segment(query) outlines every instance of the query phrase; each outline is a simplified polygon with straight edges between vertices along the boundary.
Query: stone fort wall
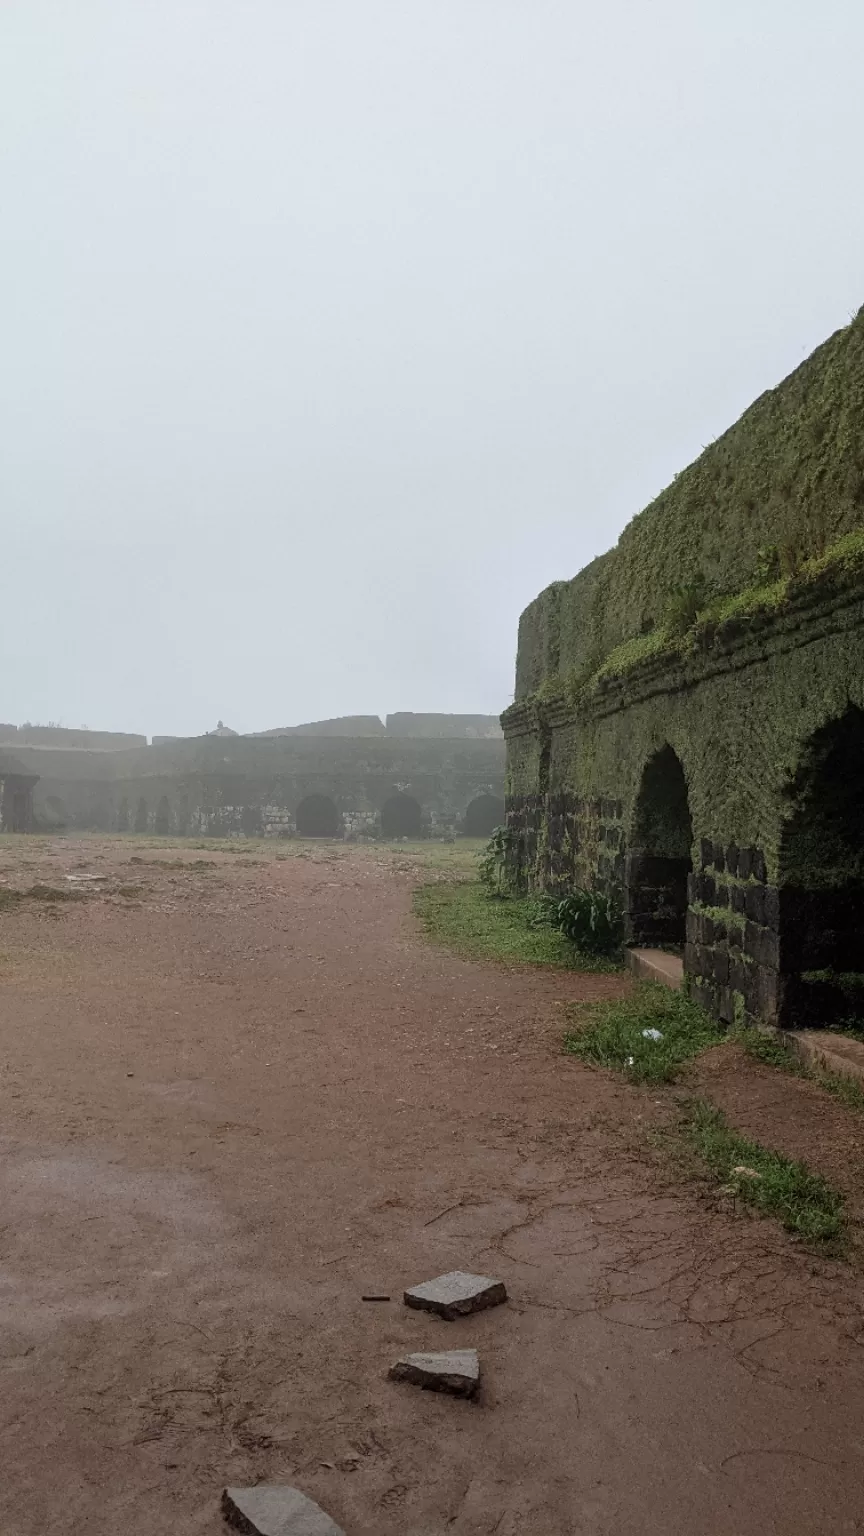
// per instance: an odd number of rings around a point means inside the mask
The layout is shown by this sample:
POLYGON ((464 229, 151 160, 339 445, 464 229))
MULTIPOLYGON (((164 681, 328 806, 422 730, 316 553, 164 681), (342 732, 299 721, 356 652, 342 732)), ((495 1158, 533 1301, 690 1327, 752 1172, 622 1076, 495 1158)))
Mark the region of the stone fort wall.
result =
POLYGON ((629 941, 682 949, 688 989, 720 1019, 817 1024, 864 1016, 864 311, 776 390, 769 393, 624 531, 618 546, 573 579, 547 589, 521 617, 515 703, 504 715, 511 873, 521 888, 597 887, 614 895, 624 912, 629 941))
POLYGON ((39 779, 33 796, 37 824, 44 828, 148 832, 166 835, 287 835, 307 831, 321 835, 443 835, 468 831, 481 835, 504 818, 504 738, 471 740, 287 735, 283 736, 179 739, 154 746, 111 752, 16 747, 16 754, 39 779))

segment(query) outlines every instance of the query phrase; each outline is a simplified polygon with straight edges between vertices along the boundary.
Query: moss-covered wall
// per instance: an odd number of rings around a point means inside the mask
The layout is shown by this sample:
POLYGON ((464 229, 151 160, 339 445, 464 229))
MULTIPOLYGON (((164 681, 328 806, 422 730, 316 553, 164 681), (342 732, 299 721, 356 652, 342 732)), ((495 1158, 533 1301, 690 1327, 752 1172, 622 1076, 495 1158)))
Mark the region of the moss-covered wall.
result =
POLYGON ((700 605, 749 588, 772 573, 785 575, 864 524, 864 309, 849 326, 835 334, 777 388, 762 395, 745 414, 626 527, 615 549, 585 568, 572 581, 554 583, 526 609, 520 624, 516 695, 519 700, 557 679, 589 675, 621 643, 657 630, 689 604, 700 605))
POLYGON ((830 1023, 848 1006, 850 974, 864 1009, 864 582, 864 311, 776 390, 768 394, 626 529, 616 549, 568 582, 547 588, 521 618, 516 702, 503 717, 508 746, 507 791, 512 873, 522 888, 600 887, 621 901, 631 942, 683 943, 688 984, 719 1017, 830 1023))
POLYGON ((687 913, 686 966, 698 995, 722 1018, 761 1016, 785 1023, 802 1014, 800 973, 826 968, 833 943, 845 971, 864 970, 864 893, 861 852, 855 845, 864 812, 864 634, 864 576, 809 605, 798 604, 740 625, 722 643, 671 666, 662 659, 597 687, 574 704, 561 695, 514 704, 504 717, 508 746, 508 823, 513 834, 512 875, 523 888, 597 887, 614 895, 628 916, 630 940, 666 944, 687 913), (831 722, 845 722, 833 771, 816 786, 806 770, 831 722), (831 862, 802 858, 802 830, 822 814, 831 828, 831 862), (669 810, 679 791, 674 771, 661 783, 668 761, 683 770, 692 839, 689 853, 680 845, 680 817, 672 829, 669 810), (677 913, 669 906, 680 883, 683 901, 677 913), (686 901, 683 881, 692 870, 686 901), (848 783, 856 760, 859 777, 848 783))

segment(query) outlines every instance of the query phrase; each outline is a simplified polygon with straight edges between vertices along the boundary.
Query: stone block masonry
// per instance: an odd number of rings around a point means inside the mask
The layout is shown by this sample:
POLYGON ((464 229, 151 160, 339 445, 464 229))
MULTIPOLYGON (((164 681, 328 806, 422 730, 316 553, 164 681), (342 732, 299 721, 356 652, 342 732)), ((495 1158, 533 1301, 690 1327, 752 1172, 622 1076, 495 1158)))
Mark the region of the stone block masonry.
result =
POLYGON ((681 954, 686 989, 720 1020, 808 1027, 864 1022, 864 392, 864 311, 776 390, 765 396, 623 532, 619 545, 568 583, 557 583, 531 605, 520 622, 516 701, 503 717, 507 746, 507 816, 511 876, 518 889, 560 891, 580 885, 615 896, 622 910, 628 943, 681 954))
POLYGON ((271 836, 415 837, 489 833, 504 817, 504 738, 483 739, 297 736, 183 739, 116 753, 16 748, 16 753, 39 780, 33 808, 41 828, 223 837, 271 836))

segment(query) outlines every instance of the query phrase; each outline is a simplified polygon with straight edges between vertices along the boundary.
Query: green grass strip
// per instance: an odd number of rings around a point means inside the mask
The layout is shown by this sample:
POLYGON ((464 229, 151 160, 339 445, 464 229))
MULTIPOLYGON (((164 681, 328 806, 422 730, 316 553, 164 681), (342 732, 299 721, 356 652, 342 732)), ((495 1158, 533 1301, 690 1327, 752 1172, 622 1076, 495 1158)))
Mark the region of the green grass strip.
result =
POLYGON ((553 967, 589 972, 614 972, 620 969, 619 960, 582 954, 563 934, 547 925, 536 925, 536 904, 529 899, 491 897, 477 880, 455 883, 443 882, 418 888, 413 895, 414 910, 428 938, 468 958, 491 959, 501 962, 553 967))
POLYGON ((801 1162, 787 1158, 732 1130, 719 1108, 697 1099, 686 1109, 683 1130, 694 1149, 711 1174, 742 1201, 764 1213, 778 1217, 787 1230, 815 1243, 835 1243, 845 1235, 843 1196, 801 1162))
POLYGON ((576 1027, 565 1036, 565 1049, 585 1062, 624 1072, 632 1081, 652 1083, 673 1081, 686 1061, 723 1039, 723 1032, 711 1017, 682 993, 653 982, 643 982, 631 994, 615 1001, 581 1006, 575 1011, 576 1027), (657 1040, 645 1034, 646 1030, 658 1031, 662 1038, 657 1040))

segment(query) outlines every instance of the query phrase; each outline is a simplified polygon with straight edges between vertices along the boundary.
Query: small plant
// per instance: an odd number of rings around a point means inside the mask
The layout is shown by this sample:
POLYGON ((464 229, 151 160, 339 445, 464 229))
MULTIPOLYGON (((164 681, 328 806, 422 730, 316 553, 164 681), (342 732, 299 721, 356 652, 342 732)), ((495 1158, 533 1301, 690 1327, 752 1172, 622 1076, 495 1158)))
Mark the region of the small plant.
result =
POLYGON ((541 920, 558 929, 584 954, 611 955, 620 945, 622 933, 621 919, 613 899, 599 892, 577 889, 561 899, 544 898, 540 906, 541 920))
POLYGON ((681 637, 688 632, 695 623, 700 612, 706 605, 706 581, 703 573, 699 572, 690 583, 675 590, 665 608, 662 627, 669 636, 681 637))
POLYGON ((509 894, 510 884, 507 866, 507 859, 512 846, 512 833, 505 827, 499 826, 493 832, 478 861, 478 877, 490 896, 501 899, 509 894))

